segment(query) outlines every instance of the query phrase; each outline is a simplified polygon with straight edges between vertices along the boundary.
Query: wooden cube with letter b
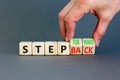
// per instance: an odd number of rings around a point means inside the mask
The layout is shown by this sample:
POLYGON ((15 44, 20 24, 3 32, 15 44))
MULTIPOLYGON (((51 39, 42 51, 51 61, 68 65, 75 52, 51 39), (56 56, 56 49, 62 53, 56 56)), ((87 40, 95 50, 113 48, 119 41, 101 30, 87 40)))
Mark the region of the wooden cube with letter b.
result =
POLYGON ((82 40, 78 38, 73 38, 70 42, 70 51, 71 55, 78 55, 82 54, 82 40))
POLYGON ((95 43, 94 39, 90 38, 85 38, 82 40, 83 44, 83 55, 90 54, 91 55, 95 54, 95 43))

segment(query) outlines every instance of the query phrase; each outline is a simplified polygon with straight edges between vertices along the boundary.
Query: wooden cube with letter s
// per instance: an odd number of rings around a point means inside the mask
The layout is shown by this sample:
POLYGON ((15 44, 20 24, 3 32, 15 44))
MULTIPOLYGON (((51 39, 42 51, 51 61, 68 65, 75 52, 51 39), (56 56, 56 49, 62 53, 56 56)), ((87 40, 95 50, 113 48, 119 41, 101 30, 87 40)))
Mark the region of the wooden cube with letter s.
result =
POLYGON ((19 55, 32 55, 32 42, 30 41, 23 41, 25 42, 20 42, 19 45, 19 55))

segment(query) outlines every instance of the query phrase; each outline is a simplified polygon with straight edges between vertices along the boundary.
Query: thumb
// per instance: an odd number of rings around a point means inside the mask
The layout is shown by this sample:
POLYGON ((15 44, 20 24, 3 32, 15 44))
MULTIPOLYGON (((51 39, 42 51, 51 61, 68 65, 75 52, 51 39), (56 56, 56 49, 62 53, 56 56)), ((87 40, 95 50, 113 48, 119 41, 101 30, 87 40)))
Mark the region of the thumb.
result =
POLYGON ((93 37, 95 41, 96 46, 98 47, 100 43, 100 41, 104 35, 111 20, 112 19, 106 18, 104 19, 99 19, 95 29, 93 33, 93 37))

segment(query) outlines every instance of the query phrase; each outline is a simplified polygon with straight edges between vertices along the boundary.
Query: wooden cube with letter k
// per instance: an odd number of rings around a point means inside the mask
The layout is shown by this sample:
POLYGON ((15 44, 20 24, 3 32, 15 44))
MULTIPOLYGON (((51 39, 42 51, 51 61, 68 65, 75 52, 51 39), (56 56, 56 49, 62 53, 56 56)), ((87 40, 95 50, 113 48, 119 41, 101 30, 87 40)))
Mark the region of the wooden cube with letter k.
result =
POLYGON ((90 38, 85 38, 82 40, 83 44, 83 55, 87 55, 85 54, 91 55, 95 54, 95 43, 94 39, 90 38))

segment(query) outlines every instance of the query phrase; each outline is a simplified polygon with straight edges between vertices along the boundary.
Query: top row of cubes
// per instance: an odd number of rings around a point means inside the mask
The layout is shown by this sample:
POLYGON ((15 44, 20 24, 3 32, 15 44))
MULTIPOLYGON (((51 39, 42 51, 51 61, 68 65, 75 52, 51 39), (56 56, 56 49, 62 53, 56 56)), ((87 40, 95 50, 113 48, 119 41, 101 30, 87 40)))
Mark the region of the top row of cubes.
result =
POLYGON ((71 55, 69 54, 73 55, 88 54, 95 54, 95 44, 94 39, 90 38, 86 38, 82 39, 75 38, 71 40, 69 44, 69 42, 64 42, 60 41, 62 42, 58 41, 59 42, 54 41, 38 42, 30 42, 24 41, 20 42, 19 47, 19 54, 22 55, 71 55))

